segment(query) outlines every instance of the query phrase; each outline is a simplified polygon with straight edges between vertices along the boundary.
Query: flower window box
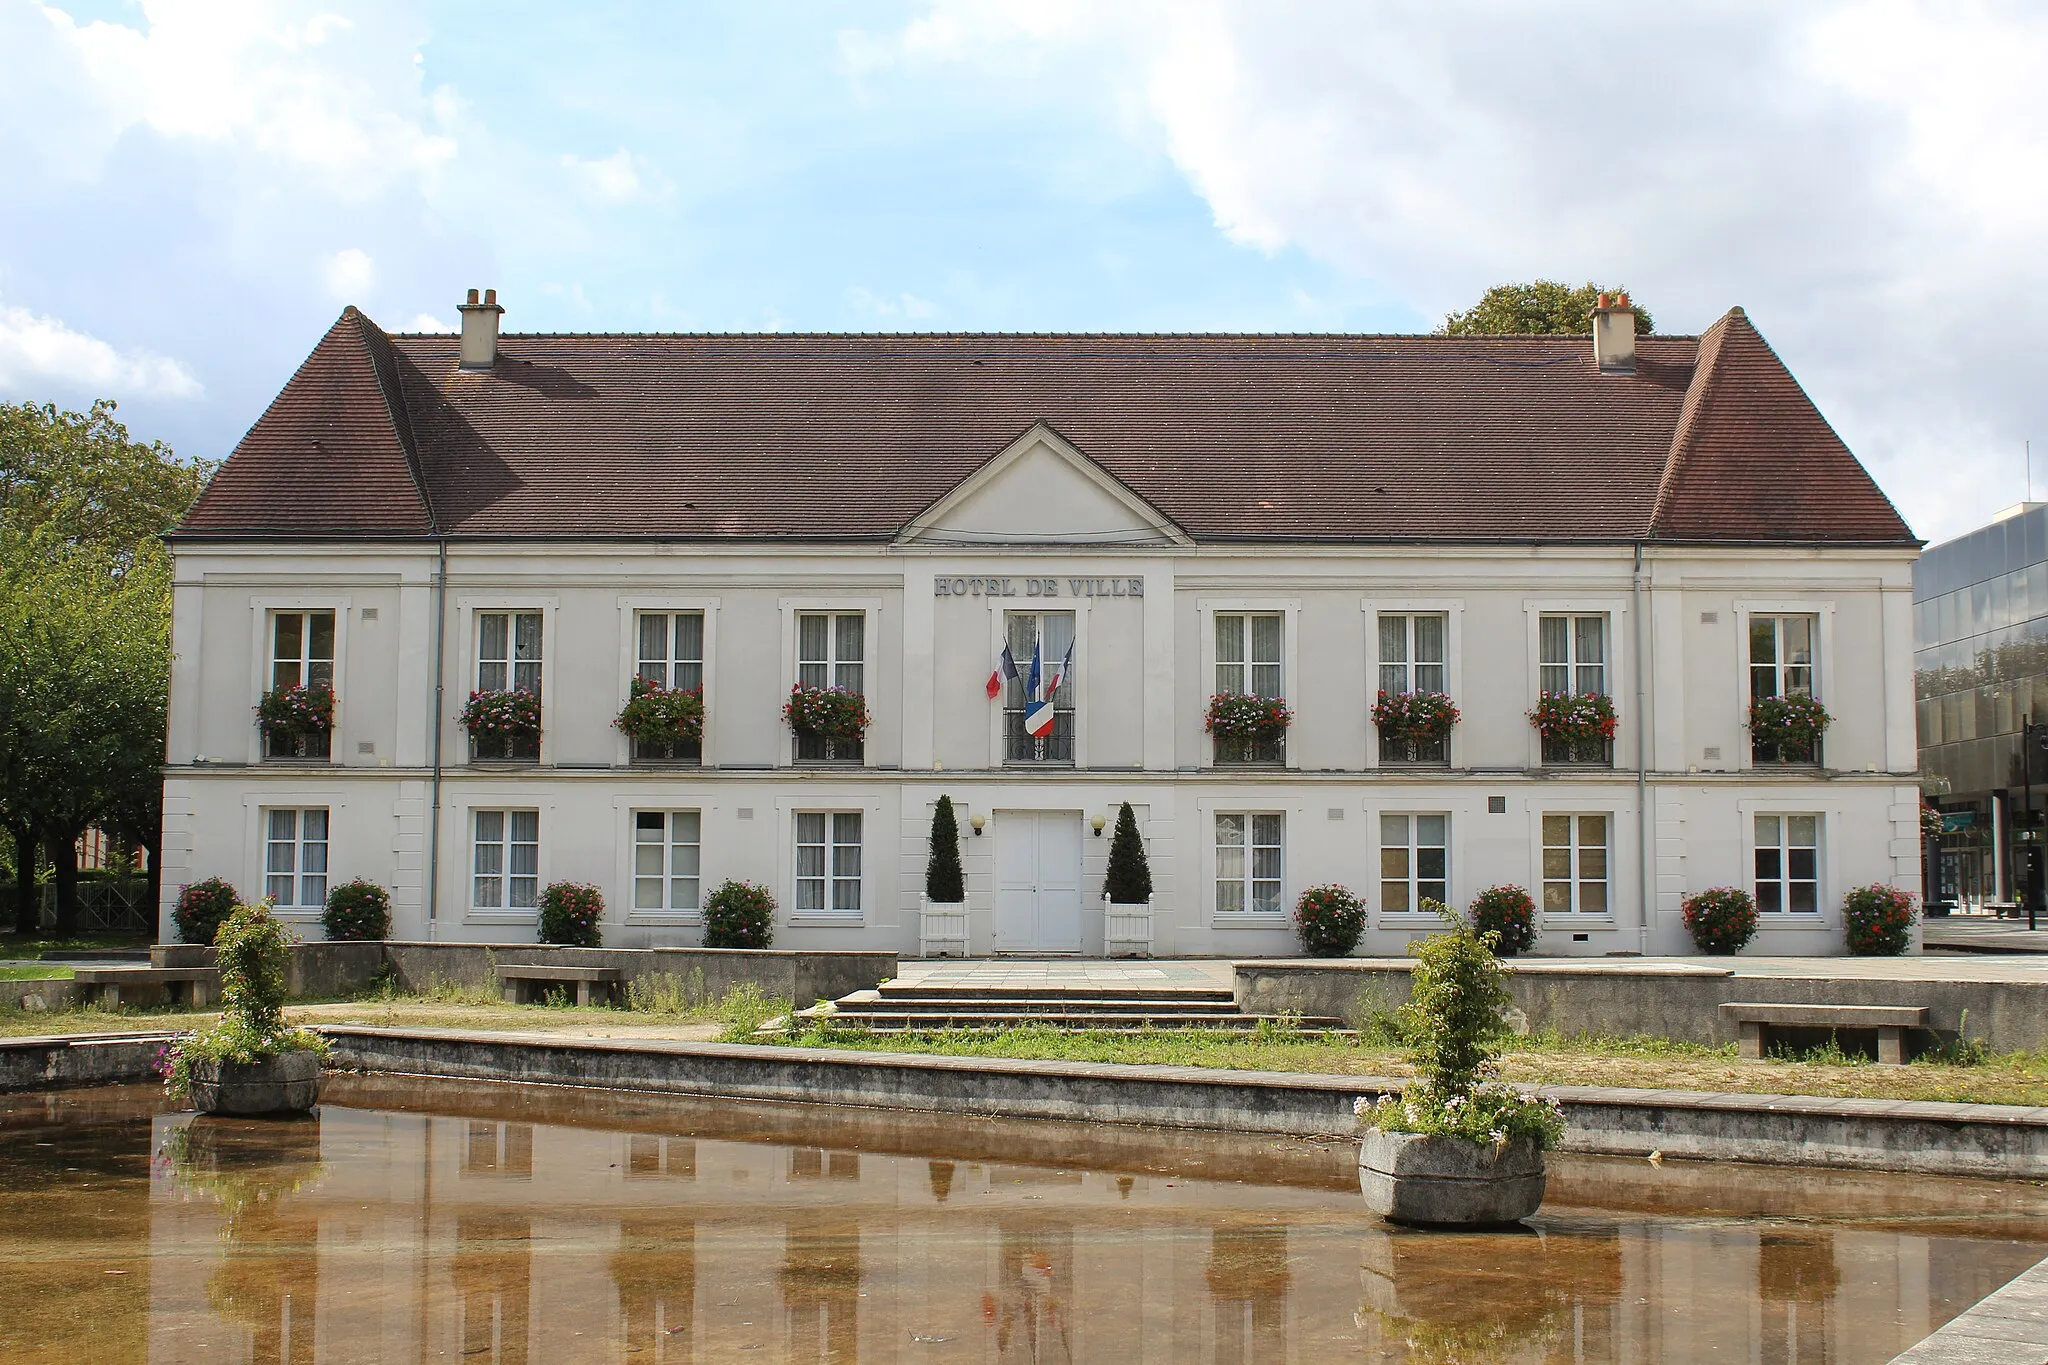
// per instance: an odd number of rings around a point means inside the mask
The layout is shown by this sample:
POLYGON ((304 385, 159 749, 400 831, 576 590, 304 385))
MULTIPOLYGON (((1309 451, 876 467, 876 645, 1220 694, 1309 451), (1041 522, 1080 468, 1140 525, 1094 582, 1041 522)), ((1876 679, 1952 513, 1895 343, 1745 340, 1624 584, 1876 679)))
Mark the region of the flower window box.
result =
POLYGON ((1211 696, 1203 725, 1215 741, 1215 760, 1220 764, 1278 764, 1284 762, 1286 732, 1294 716, 1284 699, 1233 693, 1221 693, 1211 696))
POLYGON ((1605 695, 1545 692, 1527 716, 1542 737, 1542 760, 1545 765, 1566 766, 1611 766, 1613 762, 1613 742, 1618 729, 1618 719, 1611 698, 1605 695))
POLYGON ((1380 761, 1384 764, 1448 766, 1450 733, 1461 717, 1457 707, 1448 697, 1436 692, 1378 692, 1370 717, 1380 739, 1380 761))
POLYGON ((794 684, 782 712, 795 740, 795 756, 798 762, 861 763, 865 760, 864 735, 872 720, 863 695, 848 688, 801 683, 794 684))
POLYGON ((483 762, 538 762, 541 731, 541 701, 537 693, 524 690, 479 690, 472 693, 457 719, 470 735, 472 760, 483 762))
POLYGON ((693 765, 702 762, 702 739, 705 713, 701 689, 669 688, 637 675, 631 682, 629 697, 613 724, 631 740, 633 763, 693 765))
POLYGON ((1796 695, 1760 697, 1752 701, 1746 725, 1751 735, 1752 763, 1762 765, 1819 766, 1822 737, 1832 718, 1824 706, 1809 694, 1796 695))
POLYGON ((307 687, 293 684, 279 687, 264 693, 255 711, 263 738, 263 756, 267 759, 292 759, 325 760, 330 759, 336 697, 331 689, 323 684, 307 687))

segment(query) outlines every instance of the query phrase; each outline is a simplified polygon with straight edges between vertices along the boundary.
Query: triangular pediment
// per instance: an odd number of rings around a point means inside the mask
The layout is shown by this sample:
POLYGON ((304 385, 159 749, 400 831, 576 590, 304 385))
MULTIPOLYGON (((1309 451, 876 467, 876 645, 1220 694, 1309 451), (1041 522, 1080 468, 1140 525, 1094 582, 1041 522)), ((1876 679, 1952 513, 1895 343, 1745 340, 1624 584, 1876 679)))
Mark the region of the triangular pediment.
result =
POLYGON ((904 527, 898 543, 970 544, 1188 545, 1192 540, 1167 517, 1041 421, 1033 426, 904 527))

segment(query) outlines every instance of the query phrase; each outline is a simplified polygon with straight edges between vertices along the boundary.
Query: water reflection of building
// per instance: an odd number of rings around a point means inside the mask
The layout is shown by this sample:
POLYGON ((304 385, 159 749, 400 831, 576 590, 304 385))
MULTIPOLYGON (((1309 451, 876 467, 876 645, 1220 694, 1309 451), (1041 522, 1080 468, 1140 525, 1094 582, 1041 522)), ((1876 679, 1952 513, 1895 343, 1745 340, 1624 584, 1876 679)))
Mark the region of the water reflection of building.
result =
MULTIPOLYGON (((1945 817, 1937 857, 1930 862, 1928 899, 1972 907, 2016 901, 2022 877, 2014 849, 2033 842, 2033 822, 2025 818, 2027 781, 2022 765, 2022 730, 2027 719, 2048 720, 2048 503, 2028 503, 2009 509, 1983 528, 1924 550, 1914 572, 1915 674, 1918 745, 1924 783, 1945 817)), ((2048 767, 2035 760, 2033 810, 2048 804, 2048 767)))

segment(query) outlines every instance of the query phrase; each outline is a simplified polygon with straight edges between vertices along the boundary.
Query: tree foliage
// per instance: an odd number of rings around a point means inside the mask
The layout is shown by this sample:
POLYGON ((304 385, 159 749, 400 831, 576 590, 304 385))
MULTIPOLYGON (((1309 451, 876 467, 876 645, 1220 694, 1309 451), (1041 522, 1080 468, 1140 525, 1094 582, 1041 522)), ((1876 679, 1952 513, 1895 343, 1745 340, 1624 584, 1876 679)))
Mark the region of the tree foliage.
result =
MULTIPOLYGON (((1625 288, 1587 283, 1578 287, 1541 279, 1532 282, 1499 284, 1487 290, 1478 302, 1466 310, 1448 315, 1439 331, 1439 335, 1591 335, 1593 313, 1600 294, 1627 293, 1625 288)), ((1653 315, 1639 304, 1632 304, 1638 335, 1653 331, 1653 315)))
POLYGON ((926 897, 934 904, 959 904, 965 901, 964 877, 960 854, 957 819, 950 796, 942 794, 936 801, 930 833, 928 862, 926 873, 926 897))
POLYGON ((1105 881, 1105 895, 1112 904, 1144 904, 1150 900, 1153 888, 1147 856, 1132 806, 1124 801, 1119 811, 1112 839, 1105 881))
POLYGON ((158 538, 176 524, 203 488, 213 466, 178 461, 162 443, 134 441, 115 416, 115 404, 101 400, 84 414, 36 404, 0 405, 0 821, 14 846, 21 928, 32 924, 35 866, 44 851, 54 865, 61 928, 71 931, 76 911, 76 839, 91 825, 148 849, 154 889, 169 660, 170 564, 158 538))

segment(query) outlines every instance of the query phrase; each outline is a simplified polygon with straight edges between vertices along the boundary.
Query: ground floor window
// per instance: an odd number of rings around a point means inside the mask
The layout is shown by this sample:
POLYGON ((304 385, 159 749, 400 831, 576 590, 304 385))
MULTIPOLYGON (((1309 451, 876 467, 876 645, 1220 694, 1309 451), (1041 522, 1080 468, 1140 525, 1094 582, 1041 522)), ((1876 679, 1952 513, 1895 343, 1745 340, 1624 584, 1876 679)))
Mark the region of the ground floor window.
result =
POLYGON ((858 812, 797 812, 796 817, 796 855, 795 910, 799 912, 824 912, 857 913, 862 910, 862 814, 858 812))
POLYGON ((1408 913, 1421 910, 1424 899, 1449 903, 1447 873, 1449 822, 1448 814, 1386 814, 1381 815, 1381 908, 1384 913, 1408 913))
POLYGON ((325 808, 269 809, 264 812, 266 841, 265 896, 275 907, 293 909, 324 909, 327 896, 329 813, 325 808))
POLYGON ((1216 907, 1220 913, 1253 912, 1276 913, 1282 911, 1284 816, 1276 813, 1218 813, 1216 817, 1216 907))
POLYGON ((701 813, 697 811, 641 811, 634 814, 634 910, 641 912, 697 912, 700 908, 701 813))
POLYGON ((473 907, 482 910, 519 910, 536 908, 538 893, 538 810, 477 810, 473 812, 473 907))
POLYGON ((1609 914, 1609 816, 1604 814, 1544 814, 1541 821, 1542 841, 1543 909, 1545 913, 1609 914))
POLYGON ((1755 898, 1760 912, 1817 913, 1819 908, 1818 885, 1818 845, 1820 816, 1812 814, 1759 814, 1754 817, 1755 839, 1755 898))

